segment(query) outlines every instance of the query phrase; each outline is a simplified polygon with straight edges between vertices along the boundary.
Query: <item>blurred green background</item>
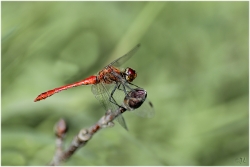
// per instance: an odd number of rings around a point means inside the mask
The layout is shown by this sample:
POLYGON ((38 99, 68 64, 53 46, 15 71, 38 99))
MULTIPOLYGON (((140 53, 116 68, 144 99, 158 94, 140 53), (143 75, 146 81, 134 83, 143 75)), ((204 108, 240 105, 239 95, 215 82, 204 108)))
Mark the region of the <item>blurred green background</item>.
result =
POLYGON ((69 125, 69 130, 65 143, 66 148, 75 134, 82 128, 92 126, 105 112, 91 92, 91 86, 83 86, 64 91, 45 100, 36 103, 32 102, 40 93, 62 85, 78 81, 95 73, 110 62, 126 53, 138 43, 141 43, 141 47, 134 56, 123 67, 133 67, 137 72, 138 76, 134 83, 148 90, 148 97, 154 104, 156 115, 151 119, 144 119, 129 113, 124 113, 129 129, 127 133, 120 125, 102 130, 84 147, 77 151, 76 155, 61 165, 249 165, 249 115, 248 110, 249 94, 248 90, 249 82, 248 64, 249 14, 249 2, 243 2, 2 2, 2 62, 1 66, 2 74, 2 158, 2 165, 47 165, 54 155, 55 147, 55 137, 53 131, 54 124, 62 117, 66 119, 69 125))

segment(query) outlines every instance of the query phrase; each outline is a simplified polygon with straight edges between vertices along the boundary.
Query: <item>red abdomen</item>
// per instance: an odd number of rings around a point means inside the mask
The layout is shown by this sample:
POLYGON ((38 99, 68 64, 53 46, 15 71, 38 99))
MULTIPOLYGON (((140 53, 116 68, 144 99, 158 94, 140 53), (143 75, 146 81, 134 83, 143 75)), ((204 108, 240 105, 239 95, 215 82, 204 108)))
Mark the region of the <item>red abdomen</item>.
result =
POLYGON ((50 90, 46 92, 42 93, 39 95, 38 96, 34 101, 34 102, 39 101, 45 99, 50 96, 51 96, 56 93, 61 92, 59 91, 65 90, 70 88, 79 86, 83 85, 96 84, 100 81, 98 79, 97 81, 97 76, 91 76, 81 81, 73 83, 74 84, 69 84, 61 87, 50 90))

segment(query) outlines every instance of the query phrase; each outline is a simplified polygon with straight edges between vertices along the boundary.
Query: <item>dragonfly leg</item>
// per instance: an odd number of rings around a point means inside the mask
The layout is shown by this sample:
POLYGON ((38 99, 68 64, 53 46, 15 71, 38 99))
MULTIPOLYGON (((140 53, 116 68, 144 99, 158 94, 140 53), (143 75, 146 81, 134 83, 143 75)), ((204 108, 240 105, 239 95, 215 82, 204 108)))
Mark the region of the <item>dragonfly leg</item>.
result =
POLYGON ((113 95, 116 89, 118 88, 119 90, 118 86, 119 88, 120 84, 116 83, 116 85, 112 91, 110 96, 109 99, 110 102, 118 106, 118 107, 122 107, 119 105, 118 105, 116 101, 113 97, 113 95))
POLYGON ((140 88, 140 87, 130 82, 127 82, 130 84, 138 88, 140 88))
MULTIPOLYGON (((117 80, 112 80, 117 83, 116 84, 116 85, 112 92, 111 91, 111 96, 114 101, 116 100, 113 98, 113 95, 116 89, 118 89, 124 91, 125 95, 129 95, 127 93, 127 91, 124 85, 124 84, 122 84, 118 82, 115 81, 117 80), (123 87, 123 89, 120 88, 121 84, 123 87)), ((112 74, 117 77, 118 80, 122 81, 125 79, 123 78, 119 75, 116 73, 112 71, 111 72, 112 74)), ((131 91, 133 89, 127 86, 131 91)), ((127 84, 125 82, 126 86, 127 84)), ((113 103, 112 100, 111 102, 113 103)), ((117 106, 117 103, 116 104, 117 106)))
MULTIPOLYGON (((127 83, 123 84, 123 88, 124 86, 125 85, 128 89, 133 90, 135 90, 128 85, 132 85, 138 88, 140 88, 140 87, 130 82, 125 82, 127 83)), ((126 88, 124 88, 124 89, 125 89, 126 88)))
MULTIPOLYGON (((127 94, 128 96, 127 91, 124 85, 123 84, 119 84, 118 89, 122 91, 124 91, 125 95, 127 96, 127 94), (119 87, 122 85, 123 87, 123 89, 119 87)), ((130 89, 131 89, 131 88, 130 87, 130 89)))

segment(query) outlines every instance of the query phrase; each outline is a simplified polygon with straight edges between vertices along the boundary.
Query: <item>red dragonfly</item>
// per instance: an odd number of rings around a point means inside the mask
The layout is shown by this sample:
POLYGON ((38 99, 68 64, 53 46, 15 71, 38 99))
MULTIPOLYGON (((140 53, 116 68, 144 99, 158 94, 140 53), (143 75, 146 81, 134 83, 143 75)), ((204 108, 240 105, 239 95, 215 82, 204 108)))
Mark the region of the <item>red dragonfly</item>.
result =
MULTIPOLYGON (((126 54, 119 58, 115 60, 105 67, 100 71, 99 71, 97 75, 93 75, 80 81, 70 84, 53 89, 40 94, 34 101, 35 102, 45 99, 63 90, 66 90, 70 88, 79 86, 84 85, 92 85, 92 92, 99 101, 105 108, 106 112, 109 108, 114 111, 119 107, 121 107, 117 101, 122 102, 124 98, 122 98, 121 92, 125 93, 125 95, 135 87, 139 87, 131 83, 137 76, 136 71, 128 67, 124 70, 119 69, 119 67, 130 58, 133 56, 140 46, 139 44, 126 54)), ((137 110, 141 112, 134 112, 138 115, 144 117, 151 117, 154 115, 154 111, 152 107, 152 103, 148 102, 148 103, 143 105, 142 109, 137 110)), ((126 130, 127 128, 125 121, 122 115, 119 115, 116 119, 126 130)))

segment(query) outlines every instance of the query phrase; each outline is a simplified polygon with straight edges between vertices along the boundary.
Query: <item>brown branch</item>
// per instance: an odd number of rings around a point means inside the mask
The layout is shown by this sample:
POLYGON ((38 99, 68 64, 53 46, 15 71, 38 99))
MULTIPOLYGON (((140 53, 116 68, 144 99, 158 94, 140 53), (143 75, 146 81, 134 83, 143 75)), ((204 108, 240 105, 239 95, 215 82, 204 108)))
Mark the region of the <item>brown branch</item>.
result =
POLYGON ((103 128, 110 127, 114 126, 113 120, 118 116, 123 113, 128 109, 128 110, 132 110, 137 108, 141 106, 142 102, 143 103, 147 96, 146 91, 140 88, 138 88, 128 92, 128 93, 126 97, 124 98, 124 102, 123 107, 119 107, 116 111, 111 112, 111 110, 107 111, 104 116, 102 116, 96 124, 86 129, 86 128, 81 129, 77 135, 75 136, 70 145, 64 152, 62 148, 63 144, 63 140, 67 131, 67 126, 64 120, 62 119, 59 120, 55 127, 55 132, 57 137, 56 142, 56 151, 54 156, 53 159, 49 165, 51 166, 55 166, 59 165, 62 161, 64 161, 68 159, 74 154, 76 150, 86 145, 87 142, 91 139, 93 135, 101 129, 103 128))
POLYGON ((55 133, 57 138, 56 139, 56 151, 52 161, 51 161, 50 165, 57 165, 59 164, 61 160, 60 159, 62 158, 60 158, 63 154, 63 140, 65 136, 67 131, 67 127, 66 123, 64 119, 60 119, 56 124, 54 128, 55 129, 55 133))

